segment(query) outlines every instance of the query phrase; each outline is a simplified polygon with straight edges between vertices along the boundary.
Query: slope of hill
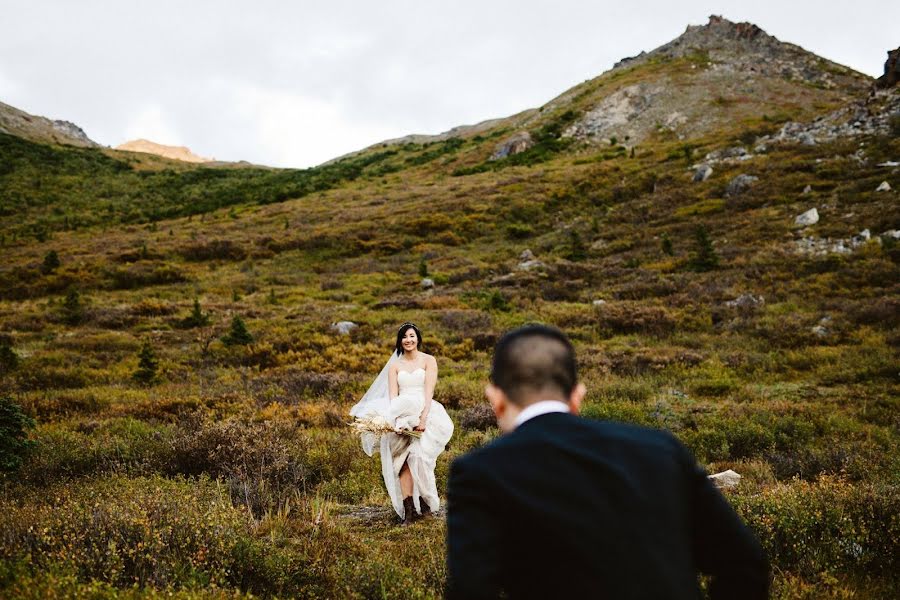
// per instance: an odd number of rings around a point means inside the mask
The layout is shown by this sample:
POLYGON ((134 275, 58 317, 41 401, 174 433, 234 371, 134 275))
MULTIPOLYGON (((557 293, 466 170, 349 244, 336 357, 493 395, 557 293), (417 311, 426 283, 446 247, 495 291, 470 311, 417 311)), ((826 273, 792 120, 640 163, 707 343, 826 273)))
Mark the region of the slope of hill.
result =
POLYGON ((115 147, 116 150, 125 151, 147 153, 185 162, 194 163, 201 163, 212 162, 216 159, 210 159, 199 156, 195 154, 188 148, 184 146, 172 146, 160 144, 144 139, 138 139, 123 143, 115 147))
POLYGON ((0 133, 4 133, 41 143, 62 144, 83 147, 98 147, 99 145, 88 138, 84 131, 79 127, 71 122, 60 120, 51 120, 44 117, 31 115, 16 108, 0 102, 0 133))
POLYGON ((390 519, 377 465, 366 458, 344 425, 347 411, 384 363, 398 323, 416 321, 441 368, 436 394, 458 426, 438 469, 439 486, 445 483, 449 459, 498 435, 481 398, 492 346, 503 330, 531 320, 559 325, 573 337, 588 390, 584 414, 666 428, 682 439, 709 470, 735 469, 744 479, 727 496, 761 538, 775 567, 775 598, 896 596, 900 529, 900 388, 896 365, 900 323, 900 89, 868 90, 871 81, 775 41, 750 26, 715 21, 562 95, 542 108, 434 141, 398 140, 309 171, 205 168, 155 157, 47 146, 0 134, 0 199, 9 210, 0 222, 0 385, 37 423, 35 448, 16 477, 0 482, 1 595, 132 594, 213 584, 237 594, 320 597, 439 597, 443 583, 443 521, 434 520, 400 531, 390 519), (754 80, 754 98, 719 102, 708 121, 646 131, 655 104, 681 102, 667 85, 731 93, 750 80, 716 44, 760 44, 780 63, 754 80), (631 85, 655 87, 666 82, 630 120, 588 133, 597 108, 631 85), (331 325, 347 319, 358 325, 345 336, 331 325), (227 335, 244 324, 254 341, 227 335))

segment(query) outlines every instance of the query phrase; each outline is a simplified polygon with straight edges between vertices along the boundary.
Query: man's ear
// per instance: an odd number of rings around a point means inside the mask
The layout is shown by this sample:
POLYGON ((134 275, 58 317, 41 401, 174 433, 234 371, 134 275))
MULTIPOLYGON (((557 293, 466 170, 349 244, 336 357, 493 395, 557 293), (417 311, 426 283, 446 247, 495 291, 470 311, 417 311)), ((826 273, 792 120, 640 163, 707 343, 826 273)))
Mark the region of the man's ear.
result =
POLYGON ((499 421, 506 412, 508 407, 508 400, 505 394, 501 389, 490 383, 485 386, 485 395, 493 410, 495 415, 499 421))
POLYGON ((570 395, 568 403, 570 407, 570 412, 576 415, 580 413, 582 402, 586 394, 586 386, 582 383, 578 383, 570 395))

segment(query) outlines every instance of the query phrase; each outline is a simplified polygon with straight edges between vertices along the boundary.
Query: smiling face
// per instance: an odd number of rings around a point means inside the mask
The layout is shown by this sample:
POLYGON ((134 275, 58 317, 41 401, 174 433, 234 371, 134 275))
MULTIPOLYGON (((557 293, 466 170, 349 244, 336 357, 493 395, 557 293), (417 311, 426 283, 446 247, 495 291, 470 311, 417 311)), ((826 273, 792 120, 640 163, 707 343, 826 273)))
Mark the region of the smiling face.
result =
POLYGON ((418 336, 414 328, 410 327, 402 334, 401 341, 401 346, 405 352, 412 352, 417 349, 419 342, 418 336))

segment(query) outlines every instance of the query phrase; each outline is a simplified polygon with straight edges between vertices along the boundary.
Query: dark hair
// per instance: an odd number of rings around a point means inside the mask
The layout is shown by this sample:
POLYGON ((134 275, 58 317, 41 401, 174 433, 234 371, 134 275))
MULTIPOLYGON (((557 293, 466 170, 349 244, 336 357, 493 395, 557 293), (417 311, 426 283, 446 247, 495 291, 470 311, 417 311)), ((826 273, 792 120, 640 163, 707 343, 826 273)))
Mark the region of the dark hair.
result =
POLYGON ((568 399, 577 384, 577 372, 574 348, 564 333, 558 329, 543 325, 526 325, 506 333, 498 342, 495 348, 492 364, 491 381, 504 392, 513 404, 520 404, 528 392, 561 393, 564 401, 568 399))
POLYGON ((413 329, 416 333, 418 345, 417 344, 417 349, 421 351, 422 349, 422 336, 420 331, 416 325, 410 322, 407 322, 402 324, 398 330, 395 348, 398 356, 402 356, 403 352, 402 340, 408 330, 413 329))

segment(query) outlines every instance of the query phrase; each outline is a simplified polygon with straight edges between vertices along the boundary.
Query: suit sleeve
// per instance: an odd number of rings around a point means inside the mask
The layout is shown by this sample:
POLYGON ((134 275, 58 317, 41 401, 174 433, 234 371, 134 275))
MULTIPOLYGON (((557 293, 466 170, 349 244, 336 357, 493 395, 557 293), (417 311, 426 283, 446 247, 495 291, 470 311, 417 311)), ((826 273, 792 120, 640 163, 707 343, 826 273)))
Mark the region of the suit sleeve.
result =
POLYGON ((447 600, 466 599, 497 598, 500 593, 499 571, 500 543, 499 526, 494 509, 497 500, 492 500, 487 479, 476 466, 462 458, 454 462, 450 470, 448 486, 447 532, 447 564, 448 570, 446 596, 447 600))
POLYGON ((700 572, 711 577, 709 592, 711 600, 725 599, 752 600, 768 598, 770 580, 769 565, 764 551, 754 534, 744 523, 687 449, 674 438, 687 476, 690 493, 693 548, 696 564, 700 572))

